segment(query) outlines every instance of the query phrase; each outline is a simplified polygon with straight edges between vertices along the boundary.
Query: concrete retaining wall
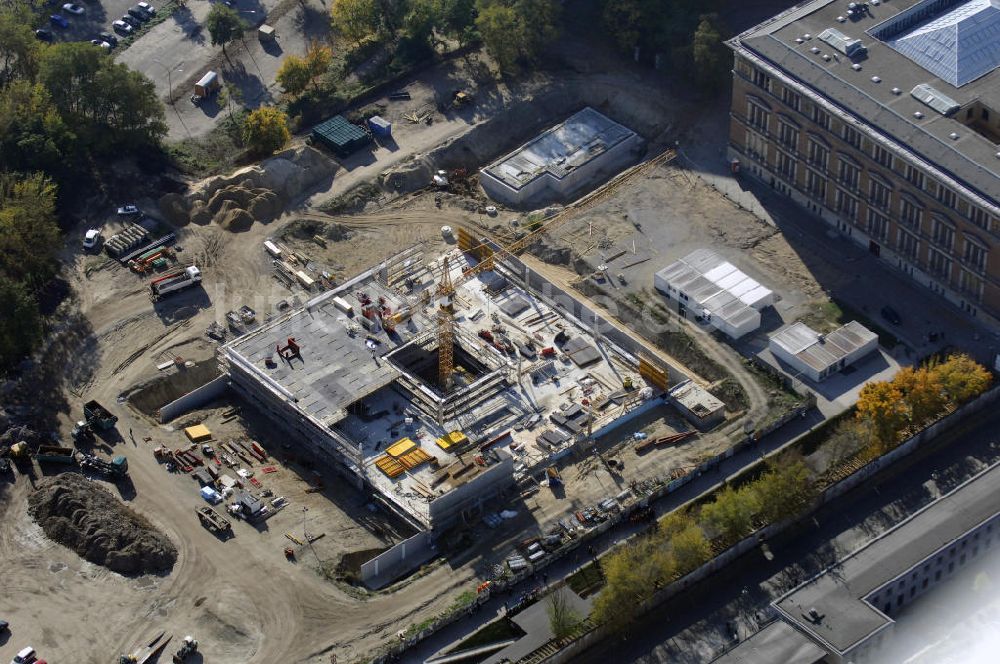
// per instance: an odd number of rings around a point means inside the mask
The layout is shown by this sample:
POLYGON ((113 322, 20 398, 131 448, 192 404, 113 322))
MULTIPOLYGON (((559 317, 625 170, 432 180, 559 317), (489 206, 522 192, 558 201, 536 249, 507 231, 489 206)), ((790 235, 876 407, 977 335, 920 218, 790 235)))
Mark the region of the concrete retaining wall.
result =
POLYGON ((205 404, 221 396, 229 387, 229 376, 221 375, 177 399, 161 407, 158 412, 160 422, 165 423, 181 415, 205 404))
POLYGON ((422 531, 396 545, 360 566, 360 576, 362 581, 371 588, 377 589, 386 585, 415 569, 437 554, 432 544, 432 538, 429 532, 422 531))

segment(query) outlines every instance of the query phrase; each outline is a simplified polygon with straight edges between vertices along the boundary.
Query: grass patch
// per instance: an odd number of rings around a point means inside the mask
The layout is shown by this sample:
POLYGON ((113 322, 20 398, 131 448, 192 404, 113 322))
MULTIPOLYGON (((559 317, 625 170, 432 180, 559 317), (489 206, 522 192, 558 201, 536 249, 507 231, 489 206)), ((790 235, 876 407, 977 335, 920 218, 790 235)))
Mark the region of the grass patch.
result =
POLYGON ((448 654, 470 649, 524 636, 525 632, 506 616, 486 625, 446 652, 448 654))
POLYGON ((605 579, 599 561, 592 561, 567 578, 566 582, 570 589, 582 598, 585 598, 598 592, 605 584, 605 579))
POLYGON ((880 345, 890 351, 901 342, 895 335, 863 313, 834 298, 814 303, 810 311, 801 319, 809 326, 819 332, 824 333, 829 332, 853 320, 857 321, 878 335, 880 345))
POLYGON ((171 162, 183 173, 199 178, 219 173, 230 168, 241 161, 247 153, 240 134, 241 118, 235 115, 231 122, 228 117, 204 136, 196 138, 187 138, 165 146, 166 153, 171 162))
POLYGON ((138 29, 133 29, 131 34, 127 36, 122 36, 117 33, 114 33, 118 40, 118 47, 114 50, 119 51, 126 49, 133 44, 136 40, 147 32, 153 27, 163 22, 172 16, 175 11, 181 6, 177 0, 170 0, 156 8, 156 14, 146 22, 142 22, 138 29))

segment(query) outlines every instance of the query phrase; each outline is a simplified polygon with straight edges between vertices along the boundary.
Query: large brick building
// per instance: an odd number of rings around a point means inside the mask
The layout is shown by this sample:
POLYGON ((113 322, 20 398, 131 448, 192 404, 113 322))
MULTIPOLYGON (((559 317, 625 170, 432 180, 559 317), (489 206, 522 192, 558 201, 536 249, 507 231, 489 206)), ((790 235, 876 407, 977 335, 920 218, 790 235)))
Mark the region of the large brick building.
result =
POLYGON ((994 328, 1000 325, 1000 0, 901 0, 849 3, 845 0, 817 0, 800 4, 728 41, 735 54, 729 154, 742 173, 759 178, 923 285, 994 328))

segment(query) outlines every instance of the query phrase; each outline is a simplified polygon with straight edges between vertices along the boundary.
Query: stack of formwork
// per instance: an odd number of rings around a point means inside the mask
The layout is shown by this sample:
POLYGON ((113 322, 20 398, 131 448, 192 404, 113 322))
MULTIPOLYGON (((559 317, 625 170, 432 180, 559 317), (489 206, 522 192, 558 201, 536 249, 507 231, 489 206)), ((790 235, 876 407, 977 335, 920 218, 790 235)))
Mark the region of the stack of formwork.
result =
POLYGON ((139 224, 132 223, 120 232, 112 236, 106 241, 104 246, 107 254, 115 259, 126 255, 148 242, 149 238, 149 232, 139 224))

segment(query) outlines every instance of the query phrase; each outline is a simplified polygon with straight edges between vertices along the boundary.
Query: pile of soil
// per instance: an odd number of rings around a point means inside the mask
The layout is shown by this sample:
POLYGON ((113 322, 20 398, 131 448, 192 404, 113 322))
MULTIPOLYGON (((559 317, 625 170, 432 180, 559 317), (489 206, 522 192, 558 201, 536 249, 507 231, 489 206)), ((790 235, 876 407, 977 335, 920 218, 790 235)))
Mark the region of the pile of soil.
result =
POLYGON ((348 240, 354 236, 354 231, 345 225, 334 222, 325 222, 315 219, 297 219, 289 223, 281 237, 291 237, 301 240, 312 240, 313 237, 318 236, 333 242, 338 242, 348 240))
POLYGON ((562 247, 548 242, 546 238, 542 238, 532 244, 528 249, 529 252, 543 261, 549 264, 558 265, 566 265, 570 264, 572 256, 571 248, 566 247, 562 247))
POLYGON ((43 442, 42 436, 33 430, 26 426, 12 426, 5 431, 0 437, 0 446, 10 447, 19 442, 26 442, 31 449, 36 449, 38 445, 43 442))
POLYGON ((51 539, 71 549, 87 560, 121 574, 141 574, 169 571, 176 561, 177 551, 172 542, 145 519, 130 509, 97 483, 75 473, 65 473, 39 481, 36 490, 29 497, 29 513, 51 539))

